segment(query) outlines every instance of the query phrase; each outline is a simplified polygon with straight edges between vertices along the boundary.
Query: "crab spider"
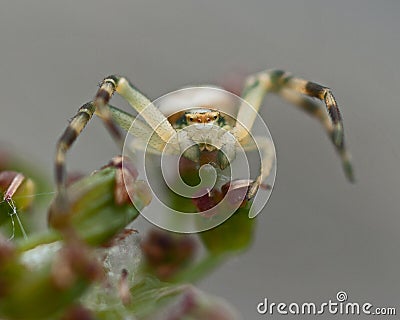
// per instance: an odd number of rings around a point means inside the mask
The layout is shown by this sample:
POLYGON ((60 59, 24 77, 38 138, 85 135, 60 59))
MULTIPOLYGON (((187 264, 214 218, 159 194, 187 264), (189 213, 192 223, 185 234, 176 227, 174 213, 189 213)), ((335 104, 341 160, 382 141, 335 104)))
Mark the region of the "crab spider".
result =
POLYGON ((56 154, 55 171, 56 182, 59 195, 64 193, 66 180, 65 157, 68 150, 94 114, 98 115, 102 120, 117 144, 122 147, 123 139, 119 127, 138 137, 151 137, 148 142, 151 148, 162 153, 167 143, 172 143, 184 157, 197 162, 202 153, 217 151, 216 165, 223 169, 227 167, 235 159, 237 142, 246 150, 253 150, 257 147, 261 149, 262 165, 258 178, 248 184, 247 199, 253 198, 261 184, 270 174, 274 157, 272 145, 260 136, 251 141, 248 137, 265 95, 269 92, 276 93, 315 118, 321 123, 332 142, 341 159, 344 172, 350 181, 354 180, 350 156, 345 146, 342 119, 337 103, 330 89, 319 84, 295 77, 288 73, 280 70, 268 70, 248 77, 241 97, 254 108, 255 112, 250 112, 240 107, 233 126, 228 123, 226 115, 214 106, 193 109, 186 112, 178 119, 173 121, 165 116, 150 100, 129 82, 126 78, 113 75, 105 78, 101 83, 94 100, 83 105, 78 111, 58 141, 56 154), (140 114, 144 121, 138 120, 133 116, 119 109, 108 104, 110 99, 115 91, 119 94, 140 114), (210 130, 206 138, 197 139, 193 130, 200 125, 205 131, 210 130), (320 104, 309 98, 317 98, 325 103, 327 113, 320 104), (216 127, 223 129, 215 135, 211 130, 216 127), (135 119, 135 125, 130 126, 135 119))

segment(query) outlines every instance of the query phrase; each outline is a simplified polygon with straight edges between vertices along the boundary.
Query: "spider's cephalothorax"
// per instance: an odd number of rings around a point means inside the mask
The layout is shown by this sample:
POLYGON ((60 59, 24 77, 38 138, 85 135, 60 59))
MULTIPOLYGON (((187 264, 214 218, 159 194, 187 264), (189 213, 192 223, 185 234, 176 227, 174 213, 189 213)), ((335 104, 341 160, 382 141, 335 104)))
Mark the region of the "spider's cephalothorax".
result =
MULTIPOLYGON (((187 133, 187 137, 196 144, 200 151, 213 151, 221 147, 221 143, 220 136, 232 128, 227 123, 226 119, 224 114, 216 109, 201 107, 202 108, 192 109, 183 113, 174 121, 169 117, 168 119, 177 131, 184 129, 187 133)), ((195 161, 197 159, 190 159, 195 161)))
MULTIPOLYGON (((173 121, 165 116, 157 107, 125 78, 113 75, 104 79, 93 101, 86 103, 80 108, 59 140, 57 147, 56 162, 56 181, 59 194, 63 194, 66 179, 65 164, 65 154, 90 119, 96 113, 101 118, 116 142, 122 147, 123 140, 119 127, 128 131, 136 137, 151 136, 148 144, 155 151, 163 152, 166 145, 172 141, 178 146, 176 150, 185 151, 183 156, 197 162, 202 151, 218 151, 217 164, 222 168, 227 167, 234 158, 238 144, 246 151, 254 150, 256 145, 259 149, 263 160, 259 176, 253 182, 249 183, 247 198, 252 199, 263 181, 270 175, 274 158, 274 149, 265 137, 255 137, 249 140, 249 133, 255 121, 255 114, 240 108, 232 124, 217 107, 204 107, 183 112, 181 117, 173 121), (141 116, 142 121, 119 109, 108 104, 110 99, 114 92, 120 93, 141 116), (130 126, 135 119, 134 126, 130 126)), ((339 155, 346 175, 351 182, 354 178, 350 157, 345 145, 342 119, 335 99, 330 89, 313 82, 294 77, 289 73, 279 70, 268 70, 249 77, 246 81, 242 96, 258 113, 264 96, 269 92, 274 92, 312 116, 321 123, 339 155), (325 113, 320 104, 309 98, 316 98, 324 102, 326 107, 325 113)))

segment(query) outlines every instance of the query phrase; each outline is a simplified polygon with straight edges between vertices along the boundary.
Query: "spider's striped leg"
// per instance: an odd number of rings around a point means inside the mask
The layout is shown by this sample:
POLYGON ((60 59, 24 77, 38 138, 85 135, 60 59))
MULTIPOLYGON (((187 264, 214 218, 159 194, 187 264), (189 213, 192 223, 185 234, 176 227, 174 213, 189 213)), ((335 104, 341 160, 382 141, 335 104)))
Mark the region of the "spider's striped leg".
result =
POLYGON ((66 177, 66 171, 65 160, 66 154, 69 149, 89 121, 93 115, 95 111, 95 107, 92 101, 80 107, 77 113, 72 119, 62 135, 59 139, 57 145, 56 149, 55 172, 56 185, 58 192, 61 197, 64 197, 65 193, 66 177))
MULTIPOLYGON (((325 102, 329 117, 330 129, 327 131, 342 159, 343 165, 346 175, 350 181, 354 181, 351 163, 350 162, 350 156, 345 146, 344 139, 342 119, 337 103, 330 89, 315 83, 302 79, 293 77, 288 73, 278 70, 268 70, 248 78, 242 97, 252 105, 254 109, 249 111, 248 108, 240 108, 237 119, 238 123, 232 132, 240 141, 246 137, 247 133, 252 127, 264 97, 267 92, 274 92, 281 95, 306 111, 321 114, 323 113, 320 107, 305 100, 306 96, 319 99, 325 102)), ((325 118, 318 117, 327 130, 326 120, 327 122, 327 114, 325 118)))
POLYGON ((117 144, 122 148, 123 144, 123 138, 117 126, 114 122, 108 107, 108 103, 115 89, 115 83, 113 79, 105 79, 97 92, 93 101, 87 103, 80 108, 75 116, 71 120, 69 125, 64 132, 57 143, 55 172, 57 190, 62 198, 65 194, 66 175, 65 162, 65 157, 68 150, 74 142, 94 114, 95 113, 100 116, 104 124, 117 144))
POLYGON ((333 125, 333 137, 332 135, 333 143, 339 148, 344 142, 344 138, 343 123, 341 114, 335 98, 334 97, 330 89, 319 84, 302 79, 293 77, 290 75, 284 73, 281 77, 282 85, 282 89, 287 88, 292 90, 300 94, 303 94, 309 97, 316 98, 320 100, 325 102, 326 107, 333 125))
POLYGON ((248 199, 252 199, 255 195, 261 184, 268 178, 271 173, 275 159, 275 149, 272 141, 265 137, 261 136, 255 136, 254 140, 249 138, 242 142, 241 145, 244 151, 254 151, 258 150, 260 152, 261 160, 261 164, 260 173, 256 180, 251 184, 246 196, 248 199))
MULTIPOLYGON (((58 141, 56 150, 55 173, 56 185, 58 193, 57 199, 60 210, 68 210, 65 190, 67 177, 65 159, 68 151, 79 135, 97 110, 93 102, 88 102, 80 108, 58 141)), ((135 119, 135 117, 117 108, 110 105, 103 105, 107 116, 102 115, 102 118, 110 132, 114 137, 118 145, 122 146, 123 141, 118 126, 146 142, 145 138, 149 138, 149 146, 154 150, 159 152, 163 150, 163 142, 153 131, 148 125, 138 120, 135 121, 135 126, 131 128, 131 124, 135 119)))
POLYGON ((118 127, 117 123, 115 123, 112 117, 111 113, 109 109, 108 103, 116 89, 116 85, 115 78, 109 77, 104 79, 99 88, 95 96, 93 103, 95 107, 95 112, 102 120, 105 126, 114 140, 117 145, 122 151, 124 141, 123 137, 118 127))
POLYGON ((148 124, 142 121, 136 117, 124 111, 110 105, 109 106, 109 110, 113 119, 122 129, 126 131, 137 139, 131 142, 135 143, 127 147, 132 147, 136 149, 153 153, 157 154, 161 154, 162 152, 166 152, 165 146, 166 144, 156 133, 148 124))
MULTIPOLYGON (((121 94, 143 117, 163 141, 168 141, 176 132, 161 112, 142 94, 124 78, 116 76, 109 76, 103 80, 97 92, 93 101, 86 104, 80 108, 59 140, 57 146, 55 171, 56 183, 58 191, 61 197, 64 195, 66 179, 65 159, 66 153, 93 115, 94 113, 99 116, 118 146, 123 147, 123 137, 118 127, 120 125, 129 126, 125 122, 130 120, 129 118, 120 116, 126 113, 116 108, 109 106, 108 103, 115 91, 121 94)), ((155 136, 153 145, 157 145, 159 142, 155 136)), ((142 122, 144 131, 147 126, 142 122)), ((135 130, 140 132, 141 127, 135 130)))
POLYGON ((327 114, 320 106, 319 104, 312 100, 289 89, 282 89, 279 94, 288 101, 292 103, 299 108, 317 119, 321 123, 325 130, 328 136, 332 141, 341 159, 342 163, 343 169, 347 177, 350 181, 354 182, 354 176, 353 169, 351 161, 351 156, 345 145, 344 141, 339 145, 336 144, 334 140, 335 138, 335 132, 334 127, 327 114))
MULTIPOLYGON (((140 116, 164 143, 168 143, 171 151, 178 152, 185 149, 186 145, 191 142, 182 134, 177 133, 163 113, 142 93, 124 77, 116 76, 111 76, 104 79, 102 83, 112 82, 117 93, 119 94, 138 112, 140 116)), ((193 159, 198 153, 192 148, 191 153, 185 152, 188 156, 191 155, 193 159)))
MULTIPOLYGON (((136 110, 145 121, 157 134, 164 142, 172 142, 169 140, 177 134, 175 130, 164 115, 151 101, 129 82, 126 78, 114 76, 109 77, 115 81, 115 88, 116 92, 120 94, 123 98, 127 100, 130 105, 136 110)), ((107 81, 107 77, 106 79, 103 81, 107 81)))

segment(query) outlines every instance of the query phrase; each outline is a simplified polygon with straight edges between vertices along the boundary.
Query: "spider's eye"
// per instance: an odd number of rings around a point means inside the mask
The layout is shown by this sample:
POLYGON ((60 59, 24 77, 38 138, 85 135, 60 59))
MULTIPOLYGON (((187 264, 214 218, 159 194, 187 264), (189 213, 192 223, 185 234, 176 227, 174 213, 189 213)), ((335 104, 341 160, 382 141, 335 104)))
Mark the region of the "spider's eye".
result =
POLYGON ((190 117, 189 120, 191 122, 195 121, 194 120, 193 117, 190 117))
POLYGON ((219 117, 215 115, 213 118, 215 120, 219 117))

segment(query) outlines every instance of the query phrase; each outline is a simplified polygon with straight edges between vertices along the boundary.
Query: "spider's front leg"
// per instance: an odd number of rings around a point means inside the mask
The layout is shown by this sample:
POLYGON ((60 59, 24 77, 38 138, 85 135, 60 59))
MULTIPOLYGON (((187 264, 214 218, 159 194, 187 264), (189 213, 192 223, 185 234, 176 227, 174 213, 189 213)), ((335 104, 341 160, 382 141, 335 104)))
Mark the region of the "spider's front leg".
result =
MULTIPOLYGON (((220 149, 218 150, 217 159, 217 165, 223 170, 229 166, 231 162, 235 159, 236 155, 237 141, 234 135, 231 134, 231 132, 227 131, 221 136, 222 145, 220 149)), ((219 130, 223 130, 225 129, 221 129, 219 130)))
MULTIPOLYGON (((69 212, 68 202, 66 198, 66 170, 65 159, 68 151, 77 138, 94 114, 98 115, 101 119, 116 143, 122 149, 124 140, 119 128, 121 126, 125 128, 128 117, 126 113, 114 107, 109 106, 108 103, 114 92, 118 92, 122 97, 126 99, 137 112, 142 113, 143 117, 147 122, 147 124, 142 123, 141 128, 149 127, 154 130, 163 142, 168 140, 176 132, 157 108, 125 78, 117 76, 109 76, 103 80, 93 100, 83 105, 72 119, 57 143, 55 166, 55 177, 57 189, 57 195, 56 200, 58 212, 65 213, 69 212)), ((159 148, 159 141, 155 141, 155 145, 159 148)))
MULTIPOLYGON (((353 168, 351 162, 351 157, 345 145, 343 125, 341 114, 335 98, 329 88, 310 81, 294 77, 289 73, 279 70, 268 70, 252 76, 247 79, 245 87, 242 94, 242 98, 249 102, 255 110, 248 110, 248 108, 240 108, 237 118, 237 125, 233 128, 232 132, 239 141, 243 141, 252 127, 265 95, 269 92, 277 93, 285 99, 317 119, 321 123, 332 142, 341 159, 342 163, 343 169, 349 181, 354 182, 354 177, 353 168), (324 102, 326 107, 327 113, 318 104, 309 98, 316 98, 324 102)), ((265 173, 261 172, 260 176, 251 187, 249 196, 254 195, 258 187, 262 182, 265 177, 265 173)))
POLYGON ((72 119, 62 135, 58 141, 56 151, 56 159, 55 170, 56 184, 59 198, 65 198, 66 173, 65 160, 66 154, 69 149, 95 113, 102 119, 105 126, 116 143, 122 148, 123 144, 123 137, 119 130, 117 125, 112 118, 111 113, 109 110, 108 103, 116 88, 116 78, 112 76, 103 80, 103 81, 95 96, 94 100, 83 105, 72 119))
POLYGON ((271 174, 276 157, 275 156, 275 149, 273 144, 271 140, 266 137, 262 136, 258 136, 251 139, 247 139, 242 143, 242 147, 244 151, 259 151, 261 159, 260 172, 259 176, 255 180, 250 182, 246 197, 249 200, 253 198, 257 192, 259 188, 263 183, 271 174))

